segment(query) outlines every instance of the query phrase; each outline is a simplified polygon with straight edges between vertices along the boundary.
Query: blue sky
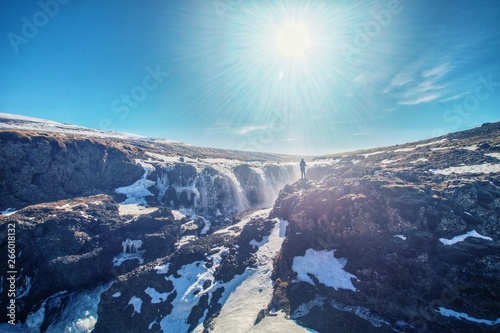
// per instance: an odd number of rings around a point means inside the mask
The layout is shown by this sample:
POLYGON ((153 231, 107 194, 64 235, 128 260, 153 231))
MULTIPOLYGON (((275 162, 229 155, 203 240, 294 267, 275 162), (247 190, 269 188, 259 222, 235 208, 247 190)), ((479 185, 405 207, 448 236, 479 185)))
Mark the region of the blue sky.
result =
POLYGON ((64 0, 19 1, 8 0, 0 3, 0 111, 75 124, 92 128, 137 133, 145 136, 167 138, 203 146, 282 153, 315 155, 409 142, 469 128, 500 120, 500 2, 495 0, 474 2, 466 0, 300 1, 202 0, 141 0, 74 1, 64 0), (308 47, 298 56, 287 54, 277 47, 279 30, 290 24, 299 24, 307 30, 308 47))

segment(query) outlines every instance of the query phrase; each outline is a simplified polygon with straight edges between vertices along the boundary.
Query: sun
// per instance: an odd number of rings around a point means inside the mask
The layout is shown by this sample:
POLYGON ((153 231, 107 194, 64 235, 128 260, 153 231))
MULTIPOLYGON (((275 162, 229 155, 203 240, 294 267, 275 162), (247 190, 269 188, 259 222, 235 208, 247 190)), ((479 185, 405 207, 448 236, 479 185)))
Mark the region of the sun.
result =
POLYGON ((284 55, 287 57, 302 57, 305 53, 311 46, 311 38, 308 27, 302 23, 290 22, 292 23, 287 23, 277 29, 275 43, 276 48, 284 55))

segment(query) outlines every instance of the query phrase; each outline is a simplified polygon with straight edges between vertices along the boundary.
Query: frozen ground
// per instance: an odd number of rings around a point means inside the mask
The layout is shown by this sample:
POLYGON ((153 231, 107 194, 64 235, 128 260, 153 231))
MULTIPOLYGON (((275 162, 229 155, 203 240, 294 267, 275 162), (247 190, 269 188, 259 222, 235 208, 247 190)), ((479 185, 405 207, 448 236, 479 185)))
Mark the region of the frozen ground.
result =
MULTIPOLYGON (((214 328, 213 332, 312 332, 295 323, 293 320, 285 319, 284 313, 278 313, 274 316, 265 317, 258 325, 254 325, 260 311, 266 309, 271 300, 273 293, 273 284, 271 278, 273 267, 273 259, 277 254, 284 239, 287 222, 283 220, 278 220, 270 235, 259 243, 259 249, 256 254, 257 260, 257 268, 247 268, 244 274, 247 277, 232 292, 223 306, 220 314, 214 322, 214 328)), ((267 209, 255 213, 251 216, 261 216, 270 211, 267 209)), ((204 327, 200 324, 194 332, 202 332, 204 327)), ((251 244, 257 244, 256 240, 252 240, 251 244)), ((228 230, 219 232, 230 232, 228 230)), ((241 221, 248 221, 247 219, 241 221)))

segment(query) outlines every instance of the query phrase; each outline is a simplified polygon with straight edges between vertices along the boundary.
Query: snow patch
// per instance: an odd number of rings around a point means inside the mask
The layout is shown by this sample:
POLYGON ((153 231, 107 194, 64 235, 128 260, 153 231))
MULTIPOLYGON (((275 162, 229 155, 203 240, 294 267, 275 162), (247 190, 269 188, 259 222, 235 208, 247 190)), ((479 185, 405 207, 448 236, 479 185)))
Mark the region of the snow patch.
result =
POLYGON ((299 318, 305 316, 310 313, 310 312, 314 307, 318 307, 322 308, 325 305, 326 299, 325 297, 317 297, 313 299, 306 303, 301 303, 295 310, 291 315, 291 318, 299 318))
MULTIPOLYGON (((229 284, 224 286, 226 290, 224 292, 220 302, 223 306, 219 315, 214 322, 214 333, 222 332, 308 332, 291 320, 284 320, 284 315, 280 318, 274 317, 267 317, 256 326, 254 326, 256 317, 262 309, 266 309, 273 296, 273 282, 271 279, 273 268, 273 259, 280 250, 284 237, 282 230, 286 228, 287 221, 281 220, 276 220, 276 224, 268 237, 268 241, 260 247, 256 254, 257 268, 247 268, 242 276, 236 277, 229 284), (269 327, 277 327, 271 331, 269 327)), ((203 325, 201 323, 194 332, 199 332, 203 331, 203 325)))
MULTIPOLYGON (((163 331, 168 332, 186 332, 190 329, 186 321, 186 313, 190 313, 192 309, 199 301, 200 297, 220 287, 222 285, 215 282, 214 273, 221 263, 223 254, 227 253, 230 249, 223 247, 213 248, 215 253, 207 257, 208 261, 212 261, 212 267, 207 267, 204 261, 198 261, 182 266, 177 272, 180 278, 171 277, 170 279, 174 286, 174 290, 177 294, 175 299, 172 302, 173 309, 171 313, 166 316, 161 320, 160 325, 163 331), (212 281, 211 285, 206 289, 203 287, 206 281, 212 281)), ((203 317, 200 321, 204 321, 203 317)))
POLYGON ((438 239, 445 245, 452 245, 463 241, 469 237, 481 238, 486 240, 493 241, 493 239, 489 237, 481 235, 474 230, 473 230, 461 235, 456 236, 451 239, 442 238, 438 239))
POLYGON ((280 225, 279 236, 280 238, 284 238, 286 236, 286 232, 288 224, 289 224, 288 221, 284 220, 280 220, 279 227, 280 225))
POLYGON ((117 298, 121 296, 121 292, 117 292, 112 295, 113 298, 117 298))
POLYGON ((156 207, 146 207, 142 205, 138 204, 120 204, 119 207, 119 215, 122 216, 127 215, 131 215, 138 216, 152 213, 158 210, 160 208, 156 207))
POLYGON ((167 292, 163 293, 158 292, 158 291, 154 288, 149 287, 145 289, 145 293, 149 295, 151 298, 151 302, 152 304, 156 303, 160 303, 165 301, 170 293, 167 292))
POLYGON ((465 320, 477 323, 484 324, 491 326, 500 324, 500 317, 495 320, 479 319, 472 317, 465 313, 459 312, 441 307, 439 307, 439 311, 438 311, 442 316, 449 317, 453 317, 461 320, 465 320))
POLYGON ((428 162, 428 159, 426 158, 422 158, 418 159, 409 163, 414 164, 415 164, 423 162, 428 162))
POLYGON ((386 153, 386 151, 377 151, 375 152, 363 154, 360 154, 360 155, 365 157, 366 158, 370 156, 373 156, 374 155, 386 153))
POLYGON ((304 256, 298 256, 293 259, 292 269, 297 273, 299 280, 313 284, 315 284, 308 274, 313 274, 320 282, 337 290, 342 289, 356 290, 351 281, 352 278, 359 280, 356 276, 345 271, 344 268, 347 263, 347 258, 337 258, 334 256, 335 250, 330 251, 324 250, 320 251, 316 251, 312 249, 308 249, 304 256))
POLYGON ((434 169, 430 170, 433 174, 451 175, 452 173, 459 174, 477 173, 484 174, 495 173, 500 172, 500 164, 491 164, 487 163, 485 164, 475 165, 463 166, 451 167, 444 169, 434 169))
POLYGON ((414 150, 417 148, 402 148, 394 150, 394 152, 409 152, 414 150))
POLYGON ((201 235, 206 235, 209 230, 210 230, 211 226, 211 221, 207 219, 206 219, 202 216, 199 217, 204 221, 204 226, 203 228, 200 232, 201 235))
POLYGON ((158 265, 153 268, 153 269, 157 271, 156 273, 159 274, 167 274, 169 269, 170 263, 168 263, 164 265, 158 265))
POLYGON ((176 247, 178 249, 187 244, 198 239, 198 237, 194 235, 186 235, 184 236, 183 236, 174 244, 176 247))
POLYGON ((471 146, 463 147, 460 149, 470 150, 468 151, 473 151, 477 150, 477 145, 473 145, 471 146))
POLYGON ((187 216, 180 211, 178 210, 171 210, 172 215, 174 216, 174 220, 179 221, 177 220, 182 220, 183 218, 187 218, 185 217, 187 216))
POLYGON ((134 309, 132 316, 134 316, 135 313, 141 313, 141 309, 143 301, 139 298, 135 296, 132 296, 127 305, 132 305, 134 309))
POLYGON ((203 162, 211 164, 227 164, 225 165, 231 164, 235 164, 235 162, 237 162, 241 163, 241 161, 228 159, 224 158, 205 158, 201 159, 203 162))
POLYGON ((401 158, 393 160, 388 159, 384 159, 384 160, 380 162, 380 164, 385 165, 386 165, 390 164, 395 163, 401 160, 401 158))
POLYGON ((68 211, 72 211, 74 207, 82 206, 86 208, 88 208, 88 205, 86 204, 78 203, 72 204, 68 203, 61 206, 55 206, 54 208, 68 211))
POLYGON ((2 214, 0 215, 8 216, 13 214, 16 213, 15 208, 8 208, 0 213, 2 214))
POLYGON ((394 235, 394 237, 399 238, 403 240, 404 240, 408 239, 403 235, 397 234, 399 235, 394 235))
POLYGON ((487 156, 488 156, 496 158, 500 160, 500 153, 488 153, 484 155, 487 156))
POLYGON ((448 141, 448 139, 443 139, 441 140, 435 141, 423 144, 420 144, 416 145, 417 148, 424 147, 437 144, 443 143, 448 141))
MULTIPOLYGON (((89 290, 68 295, 65 291, 54 294, 44 301, 38 310, 29 314, 25 323, 16 325, 20 332, 41 332, 41 327, 45 319, 47 302, 52 299, 56 299, 61 304, 65 298, 65 304, 58 316, 50 325, 45 332, 61 332, 84 333, 89 333, 93 330, 98 318, 97 313, 100 300, 101 294, 110 288, 113 283, 109 283, 89 290)), ((0 325, 1 332, 12 332, 6 329, 0 325)))
POLYGON ((438 147, 434 148, 431 148, 431 151, 439 151, 452 149, 454 147, 438 147))
POLYGON ((263 239, 259 242, 258 243, 255 239, 250 241, 249 245, 260 247, 268 242, 269 238, 269 236, 263 236, 263 239))
POLYGON ((181 162, 181 158, 186 162, 197 162, 197 160, 181 156, 176 155, 174 156, 169 156, 161 154, 149 152, 146 152, 146 155, 152 157, 157 160, 164 162, 171 163, 179 163, 181 162))
POLYGON ((243 217, 240 222, 234 224, 222 229, 220 229, 214 232, 214 234, 228 233, 228 234, 237 236, 238 235, 239 235, 244 226, 253 219, 263 218, 267 218, 272 208, 265 208, 267 209, 262 209, 254 212, 243 217), (240 231, 235 231, 238 230, 240 231))

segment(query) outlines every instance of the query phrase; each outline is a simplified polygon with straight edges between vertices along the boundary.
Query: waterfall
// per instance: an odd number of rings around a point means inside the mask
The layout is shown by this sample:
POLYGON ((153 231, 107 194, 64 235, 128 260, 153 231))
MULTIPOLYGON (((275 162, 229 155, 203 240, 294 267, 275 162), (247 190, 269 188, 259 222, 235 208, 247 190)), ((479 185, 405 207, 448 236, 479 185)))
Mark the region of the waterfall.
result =
POLYGON ((191 159, 186 162, 175 161, 165 159, 158 161, 150 159, 141 163, 154 166, 156 172, 152 173, 149 179, 155 188, 154 193, 159 204, 176 209, 182 208, 191 209, 198 214, 210 218, 215 218, 233 216, 251 207, 268 207, 272 206, 280 190, 288 183, 295 182, 295 171, 292 165, 276 163, 248 162, 233 160, 195 160, 191 159))

